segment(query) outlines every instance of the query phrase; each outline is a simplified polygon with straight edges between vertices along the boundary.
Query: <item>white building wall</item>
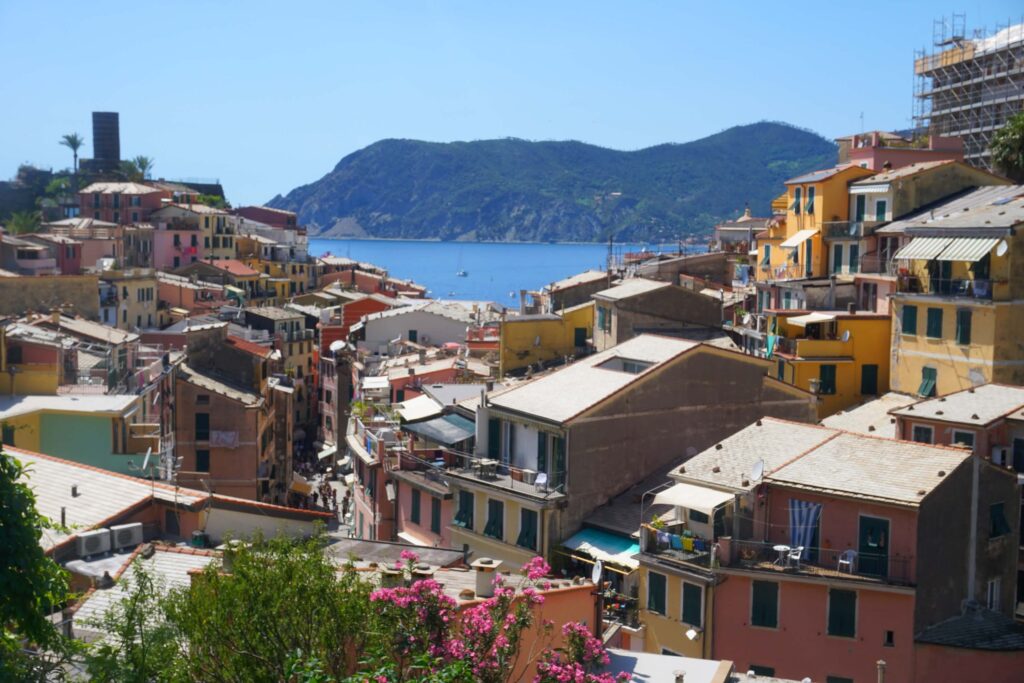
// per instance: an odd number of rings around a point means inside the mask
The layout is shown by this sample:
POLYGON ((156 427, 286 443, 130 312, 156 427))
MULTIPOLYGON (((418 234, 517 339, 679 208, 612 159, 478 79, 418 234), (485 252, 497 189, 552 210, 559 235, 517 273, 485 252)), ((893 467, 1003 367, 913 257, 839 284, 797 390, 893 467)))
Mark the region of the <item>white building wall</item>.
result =
POLYGON ((366 321, 365 330, 365 345, 371 350, 387 345, 390 341, 399 337, 403 340, 409 340, 409 330, 416 330, 418 342, 425 345, 436 346, 449 342, 465 342, 467 323, 424 311, 408 311, 400 314, 366 321))

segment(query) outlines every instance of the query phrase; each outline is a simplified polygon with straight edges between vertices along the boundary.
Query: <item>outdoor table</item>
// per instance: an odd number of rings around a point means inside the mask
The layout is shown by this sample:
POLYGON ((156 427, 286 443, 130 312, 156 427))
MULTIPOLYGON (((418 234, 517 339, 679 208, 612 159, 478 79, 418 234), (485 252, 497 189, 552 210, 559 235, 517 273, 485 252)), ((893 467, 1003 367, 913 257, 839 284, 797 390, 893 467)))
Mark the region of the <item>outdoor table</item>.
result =
POLYGON ((773 546, 773 550, 779 554, 775 564, 782 566, 786 565, 788 561, 788 554, 792 547, 782 544, 773 546))

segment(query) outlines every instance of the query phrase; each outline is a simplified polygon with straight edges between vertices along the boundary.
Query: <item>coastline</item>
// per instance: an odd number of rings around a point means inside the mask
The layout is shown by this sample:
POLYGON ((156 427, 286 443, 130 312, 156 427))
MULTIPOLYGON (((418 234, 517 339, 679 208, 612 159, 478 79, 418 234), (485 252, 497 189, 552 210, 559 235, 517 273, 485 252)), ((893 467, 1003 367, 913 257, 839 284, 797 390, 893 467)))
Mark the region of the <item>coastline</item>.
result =
MULTIPOLYGON (((609 243, 602 241, 528 241, 514 240, 492 241, 470 240, 444 240, 437 238, 397 238, 358 236, 346 237, 312 236, 307 233, 307 238, 311 240, 340 241, 393 242, 422 243, 450 244, 513 245, 562 245, 571 246, 594 245, 606 245, 609 243)), ((674 247, 678 246, 680 242, 653 242, 643 243, 631 242, 612 242, 613 246, 670 246, 674 247)), ((694 246, 707 247, 708 239, 701 242, 682 242, 683 246, 694 246)))

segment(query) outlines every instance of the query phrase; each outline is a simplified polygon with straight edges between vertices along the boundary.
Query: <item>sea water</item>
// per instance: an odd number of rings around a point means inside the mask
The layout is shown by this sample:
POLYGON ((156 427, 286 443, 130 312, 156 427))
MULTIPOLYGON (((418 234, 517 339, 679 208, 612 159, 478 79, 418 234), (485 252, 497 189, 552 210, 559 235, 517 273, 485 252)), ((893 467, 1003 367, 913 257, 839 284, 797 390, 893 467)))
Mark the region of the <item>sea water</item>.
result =
MULTIPOLYGON (((607 244, 593 243, 494 243, 394 240, 314 239, 309 240, 311 256, 329 255, 346 257, 385 268, 390 276, 412 280, 428 288, 430 297, 442 299, 462 299, 492 301, 507 305, 517 303, 520 289, 537 290, 557 280, 591 269, 605 270, 609 249, 607 244), (466 272, 465 278, 458 275, 459 271, 466 272)), ((615 244, 612 249, 615 256, 646 249, 652 252, 676 253, 677 245, 643 245, 615 244)), ((685 253, 696 253, 704 250, 688 245, 685 253)))

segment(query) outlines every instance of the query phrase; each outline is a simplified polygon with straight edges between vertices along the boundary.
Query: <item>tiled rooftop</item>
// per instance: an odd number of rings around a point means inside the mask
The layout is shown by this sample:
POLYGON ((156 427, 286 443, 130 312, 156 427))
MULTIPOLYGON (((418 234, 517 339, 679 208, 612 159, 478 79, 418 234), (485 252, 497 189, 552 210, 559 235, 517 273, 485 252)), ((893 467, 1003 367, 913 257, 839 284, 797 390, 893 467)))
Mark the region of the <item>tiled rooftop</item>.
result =
POLYGON ((1024 408, 1024 387, 995 384, 987 384, 938 397, 932 398, 894 409, 891 413, 903 417, 984 426, 1018 411, 1024 408))

